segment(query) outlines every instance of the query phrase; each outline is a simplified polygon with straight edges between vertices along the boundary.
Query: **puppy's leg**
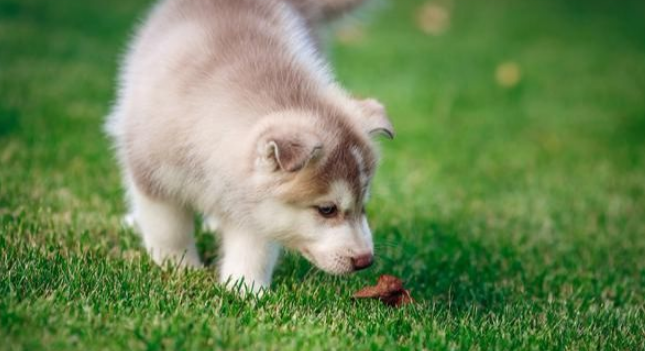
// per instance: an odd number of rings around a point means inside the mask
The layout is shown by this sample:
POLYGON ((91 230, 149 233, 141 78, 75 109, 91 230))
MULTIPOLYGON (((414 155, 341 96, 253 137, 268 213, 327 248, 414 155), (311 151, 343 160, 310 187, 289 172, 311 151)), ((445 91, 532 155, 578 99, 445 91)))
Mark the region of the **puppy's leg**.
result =
POLYGON ((262 238, 240 229, 231 229, 225 228, 222 233, 221 254, 221 259, 219 269, 221 283, 228 283, 229 288, 243 280, 245 291, 259 292, 263 288, 267 288, 270 284, 273 270, 278 258, 280 249, 276 243, 262 238))
POLYGON ((194 224, 192 213, 183 207, 168 201, 164 201, 150 198, 137 189, 135 185, 130 185, 129 192, 132 208, 129 216, 133 216, 137 226, 142 235, 145 246, 152 258, 157 264, 161 264, 166 260, 183 267, 202 267, 197 251, 193 234, 194 224))

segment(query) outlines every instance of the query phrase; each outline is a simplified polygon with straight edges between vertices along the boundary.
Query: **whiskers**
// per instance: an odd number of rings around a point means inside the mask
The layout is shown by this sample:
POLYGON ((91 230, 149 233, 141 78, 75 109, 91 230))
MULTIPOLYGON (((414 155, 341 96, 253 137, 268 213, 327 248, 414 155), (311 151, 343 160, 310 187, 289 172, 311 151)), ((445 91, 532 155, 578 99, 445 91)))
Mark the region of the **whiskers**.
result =
POLYGON ((405 258, 413 255, 414 253, 412 249, 403 245, 399 242, 394 240, 380 240, 374 243, 375 255, 375 264, 381 266, 394 266, 399 264, 405 258))
POLYGON ((374 243, 374 249, 382 253, 386 252, 391 254, 394 253, 401 253, 408 254, 407 250, 399 241, 393 240, 380 240, 374 243))
POLYGON ((395 248, 399 248, 401 247, 400 243, 399 243, 395 241, 380 241, 375 243, 374 242, 374 247, 377 248, 382 249, 395 248))

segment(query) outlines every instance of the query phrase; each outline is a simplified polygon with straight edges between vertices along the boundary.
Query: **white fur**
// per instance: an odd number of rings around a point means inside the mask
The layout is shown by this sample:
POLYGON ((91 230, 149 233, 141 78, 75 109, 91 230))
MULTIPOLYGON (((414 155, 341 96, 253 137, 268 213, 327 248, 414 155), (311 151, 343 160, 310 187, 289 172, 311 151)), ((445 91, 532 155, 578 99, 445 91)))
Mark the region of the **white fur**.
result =
POLYGON ((325 61, 320 56, 306 31, 306 25, 301 17, 287 4, 283 4, 284 24, 285 22, 284 34, 290 38, 289 42, 292 44, 289 48, 292 56, 306 66, 312 68, 311 72, 315 75, 316 79, 322 83, 327 84, 333 84, 333 79, 329 68, 325 61))
POLYGON ((143 236, 144 245, 153 259, 158 264, 163 264, 167 259, 181 266, 196 268, 203 267, 197 252, 193 235, 194 224, 191 212, 179 204, 174 204, 167 201, 162 202, 151 199, 133 186, 129 188, 132 210, 131 216, 135 218, 136 224, 143 236))
MULTIPOLYGON (((269 286, 281 245, 299 251, 323 270, 339 274, 353 271, 352 257, 374 252, 371 233, 364 216, 357 215, 356 198, 345 181, 336 180, 324 196, 297 205, 279 200, 276 194, 283 181, 264 145, 257 144, 260 137, 277 126, 297 135, 318 135, 328 148, 338 145, 337 132, 326 129, 317 115, 298 110, 266 111, 271 104, 258 91, 256 96, 236 87, 243 86, 247 68, 265 63, 250 60, 244 51, 215 70, 208 58, 219 58, 228 48, 213 46, 212 35, 230 30, 234 35, 237 29, 219 27, 220 22, 227 22, 211 6, 227 6, 233 3, 204 0, 167 0, 159 3, 141 29, 129 51, 122 70, 118 100, 106 124, 106 131, 112 136, 127 186, 131 213, 126 221, 140 230, 144 244, 154 261, 160 264, 167 260, 184 266, 201 267, 193 235, 193 211, 203 214, 208 229, 217 231, 221 238, 220 281, 232 283, 244 280, 246 287, 256 291, 269 286), (336 203, 347 218, 332 225, 318 214, 313 207, 327 202, 336 203)), ((363 112, 359 104, 337 85, 311 39, 306 19, 286 2, 246 2, 250 6, 275 5, 272 19, 259 24, 275 35, 271 44, 284 44, 285 52, 276 53, 276 58, 285 60, 307 79, 307 88, 317 93, 312 95, 358 119, 363 112)), ((362 124, 349 119, 344 126, 352 133, 363 130, 362 124)), ((364 161, 358 149, 351 150, 361 168, 364 161)), ((361 183, 367 188, 368 176, 360 169, 361 183)), ((248 47, 248 54, 258 48, 248 47)))
POLYGON ((332 182, 330 186, 329 197, 332 202, 338 205, 338 207, 341 212, 345 212, 350 210, 354 207, 354 203, 355 199, 349 187, 349 186, 345 180, 337 180, 332 182))
MULTIPOLYGON (((267 201, 259 206, 257 210, 258 221, 269 224, 266 229, 270 232, 279 234, 278 239, 289 248, 297 250, 318 267, 332 274, 341 274, 351 272, 353 269, 350 258, 366 254, 373 254, 373 248, 372 235, 365 216, 361 215, 357 221, 345 221, 341 224, 335 226, 319 225, 320 219, 313 215, 310 210, 304 210, 274 201, 267 201)), ((317 199, 312 199, 312 203, 320 204, 331 203, 337 203, 341 211, 351 210, 354 199, 345 182, 337 181, 331 185, 329 194, 317 199)))
POLYGON ((259 237, 254 233, 245 231, 245 229, 240 228, 229 230, 222 235, 222 256, 220 266, 220 279, 222 283, 234 284, 243 281, 246 288, 256 293, 261 289, 270 285, 272 274, 280 252, 280 246, 271 239, 259 237))

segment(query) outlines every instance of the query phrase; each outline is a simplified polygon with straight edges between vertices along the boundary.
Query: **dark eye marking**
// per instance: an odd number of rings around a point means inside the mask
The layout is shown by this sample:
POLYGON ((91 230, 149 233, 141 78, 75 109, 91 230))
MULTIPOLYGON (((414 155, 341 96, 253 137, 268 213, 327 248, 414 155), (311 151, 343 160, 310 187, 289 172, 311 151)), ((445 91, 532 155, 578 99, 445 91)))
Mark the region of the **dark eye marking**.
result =
POLYGON ((338 209, 336 205, 332 204, 328 205, 324 205, 318 206, 315 207, 318 212, 322 217, 327 218, 333 218, 337 216, 338 214, 338 209))

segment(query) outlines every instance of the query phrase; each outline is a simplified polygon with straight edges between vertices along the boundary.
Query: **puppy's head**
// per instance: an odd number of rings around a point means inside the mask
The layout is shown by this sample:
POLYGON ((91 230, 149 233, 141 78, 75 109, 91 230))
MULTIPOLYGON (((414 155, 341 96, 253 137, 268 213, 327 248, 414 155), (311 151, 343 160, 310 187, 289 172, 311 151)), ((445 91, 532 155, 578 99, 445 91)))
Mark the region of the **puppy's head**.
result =
POLYGON ((323 270, 335 274, 349 273, 370 266, 374 255, 372 237, 365 213, 365 205, 369 198, 370 182, 374 174, 378 159, 370 136, 380 133, 393 137, 393 130, 381 106, 373 100, 359 101, 359 116, 354 119, 324 116, 303 115, 298 112, 284 113, 268 118, 268 125, 257 140, 257 154, 254 171, 265 194, 254 216, 264 232, 287 247, 298 251, 311 262, 323 270))

